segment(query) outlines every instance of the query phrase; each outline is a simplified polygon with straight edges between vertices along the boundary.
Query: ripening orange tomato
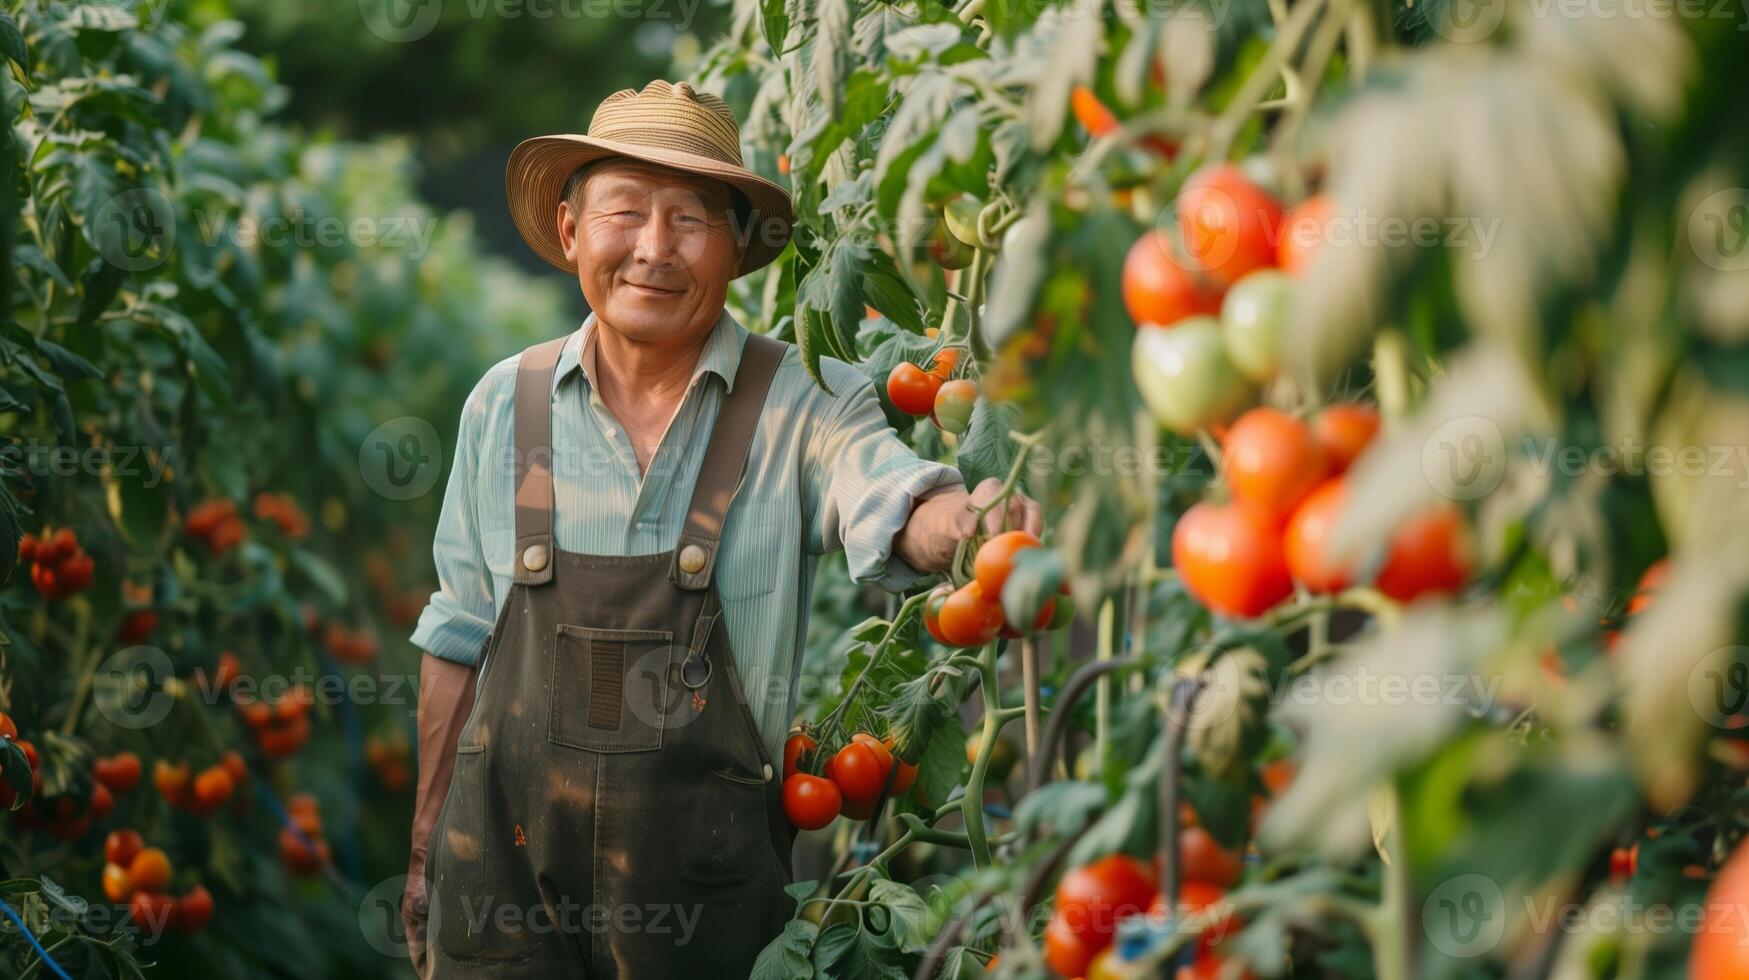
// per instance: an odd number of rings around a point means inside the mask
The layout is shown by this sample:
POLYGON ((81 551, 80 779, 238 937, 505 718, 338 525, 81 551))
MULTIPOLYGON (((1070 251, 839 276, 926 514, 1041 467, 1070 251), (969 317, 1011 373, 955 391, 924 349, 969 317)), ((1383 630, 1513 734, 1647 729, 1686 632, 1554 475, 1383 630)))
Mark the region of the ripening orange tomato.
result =
POLYGON ((1192 506, 1179 520, 1172 533, 1172 558, 1188 591, 1209 609, 1229 616, 1247 618, 1258 616, 1292 594, 1292 586, 1282 547, 1281 535, 1272 518, 1240 500, 1224 505, 1205 500, 1192 506))
POLYGON ((1015 555, 1022 550, 1041 546, 1040 540, 1032 533, 1022 530, 1014 530, 998 534, 985 541, 980 547, 974 559, 974 576, 986 596, 1000 597, 1004 585, 1013 567, 1015 555))
POLYGON ((1372 441, 1381 426, 1377 410, 1363 403, 1343 403, 1328 406, 1315 415, 1310 424, 1313 435, 1324 449, 1333 474, 1343 473, 1372 441))
POLYGON ((1292 275, 1300 275, 1309 267, 1325 240, 1332 212, 1332 201, 1327 195, 1319 194, 1308 198, 1290 211, 1282 223, 1277 249, 1277 263, 1282 270, 1292 275))
POLYGON ((1177 215, 1187 254, 1187 262, 1219 283, 1230 285, 1252 271, 1274 265, 1282 214, 1280 203, 1233 164, 1222 163, 1204 167, 1192 175, 1181 188, 1177 201, 1177 215))
POLYGON ((1396 529, 1389 539, 1385 562, 1374 585, 1380 592, 1399 602, 1408 602, 1424 595, 1456 592, 1468 578, 1471 562, 1465 528, 1461 516, 1454 506, 1443 505, 1410 518, 1396 529))
POLYGON ((1193 315, 1218 315, 1222 293, 1195 274, 1178 258, 1172 238, 1158 229, 1141 235, 1128 250, 1122 271, 1122 292, 1127 311, 1138 327, 1148 324, 1168 328, 1193 315))
POLYGON ((1340 592, 1352 583, 1351 570, 1344 564, 1335 561, 1330 552, 1331 540, 1345 501, 1345 482, 1340 478, 1331 478, 1316 488, 1294 512, 1284 531, 1284 553, 1289 571, 1310 593, 1319 594, 1340 592))
POLYGON ((1222 463, 1235 497, 1250 503, 1275 518, 1285 520, 1322 480, 1329 468, 1324 451, 1307 425, 1299 419, 1273 408, 1261 407, 1249 410, 1232 425, 1222 450, 1222 463))
POLYGON ((961 647, 980 646, 996 638, 1005 622, 1004 615, 1000 602, 986 594, 977 581, 972 580, 953 592, 942 603, 938 620, 941 633, 948 644, 961 647))

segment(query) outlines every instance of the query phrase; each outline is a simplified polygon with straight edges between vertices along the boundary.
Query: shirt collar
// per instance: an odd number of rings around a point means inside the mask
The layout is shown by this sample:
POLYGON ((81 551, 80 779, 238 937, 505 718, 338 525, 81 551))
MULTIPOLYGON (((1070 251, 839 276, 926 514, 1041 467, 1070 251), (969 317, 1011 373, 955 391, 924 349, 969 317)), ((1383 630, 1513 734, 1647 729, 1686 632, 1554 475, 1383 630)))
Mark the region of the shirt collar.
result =
MULTIPOLYGON (((707 340, 693 371, 692 381, 696 382, 706 372, 714 373, 724 380, 725 392, 732 392, 748 332, 725 307, 707 340)), ((573 372, 592 384, 588 371, 593 365, 593 347, 589 343, 598 318, 592 310, 578 330, 574 331, 562 348, 554 373, 554 391, 573 372), (589 355, 589 365, 583 364, 586 347, 589 355)))

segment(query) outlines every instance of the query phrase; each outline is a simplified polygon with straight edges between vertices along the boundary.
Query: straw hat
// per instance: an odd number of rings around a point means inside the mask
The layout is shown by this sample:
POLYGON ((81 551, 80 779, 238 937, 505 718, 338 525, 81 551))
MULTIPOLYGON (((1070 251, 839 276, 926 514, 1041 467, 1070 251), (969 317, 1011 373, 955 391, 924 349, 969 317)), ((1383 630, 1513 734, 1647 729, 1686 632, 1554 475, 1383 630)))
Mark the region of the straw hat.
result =
POLYGON ((587 135, 565 134, 536 137, 521 142, 512 153, 507 166, 506 186, 510 212, 525 241, 546 261, 567 272, 575 268, 565 259, 558 237, 555 217, 565 181, 579 165, 610 156, 627 157, 721 180, 742 192, 751 204, 751 232, 738 276, 756 270, 776 257, 790 238, 794 204, 784 188, 743 168, 737 120, 719 96, 695 90, 689 83, 654 80, 641 91, 625 88, 605 98, 593 115, 587 135))

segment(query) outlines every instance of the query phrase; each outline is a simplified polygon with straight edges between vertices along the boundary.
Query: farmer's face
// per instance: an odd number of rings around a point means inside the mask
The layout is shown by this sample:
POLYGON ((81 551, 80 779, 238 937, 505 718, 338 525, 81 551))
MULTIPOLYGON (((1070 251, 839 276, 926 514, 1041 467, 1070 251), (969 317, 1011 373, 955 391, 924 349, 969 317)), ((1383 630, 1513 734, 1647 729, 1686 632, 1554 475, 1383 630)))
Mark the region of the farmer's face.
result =
POLYGON ((630 339, 661 343, 711 328, 719 318, 729 282, 737 272, 742 253, 731 222, 732 197, 723 183, 635 161, 614 160, 591 170, 575 202, 561 202, 558 228, 567 259, 576 265, 582 291, 597 318, 630 339))

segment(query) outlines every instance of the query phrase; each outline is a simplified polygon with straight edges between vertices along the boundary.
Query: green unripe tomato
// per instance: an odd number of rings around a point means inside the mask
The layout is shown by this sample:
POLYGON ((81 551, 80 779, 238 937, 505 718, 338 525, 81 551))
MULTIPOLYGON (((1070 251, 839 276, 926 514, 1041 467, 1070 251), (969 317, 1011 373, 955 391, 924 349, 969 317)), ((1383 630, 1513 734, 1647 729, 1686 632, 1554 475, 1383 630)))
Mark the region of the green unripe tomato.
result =
POLYGON ((1288 276, 1274 269, 1263 269, 1248 274, 1231 288, 1224 299, 1221 311, 1222 340, 1229 357, 1240 372, 1252 381, 1263 383, 1273 378, 1278 371, 1278 354, 1289 311, 1292 281, 1288 276))
POLYGON ((957 238, 950 230, 946 219, 939 217, 933 224, 928 243, 930 258, 941 268, 947 270, 963 269, 970 265, 973 259, 976 249, 957 238))
POLYGON ((1219 326, 1211 316, 1193 316, 1168 327, 1145 325, 1136 330, 1132 348, 1132 372, 1143 399, 1160 424, 1181 435, 1191 435, 1198 429, 1228 421, 1253 402, 1255 391, 1232 363, 1223 346, 1219 326))
POLYGON ((964 244, 994 250, 996 243, 985 241, 978 228, 979 218, 985 204, 977 198, 969 194, 962 194, 949 201, 944 208, 944 217, 949 231, 955 239, 964 244))
POLYGON ((962 378, 944 382, 936 394, 933 417, 938 427, 944 431, 957 435, 967 430, 977 397, 977 385, 969 379, 962 378))

